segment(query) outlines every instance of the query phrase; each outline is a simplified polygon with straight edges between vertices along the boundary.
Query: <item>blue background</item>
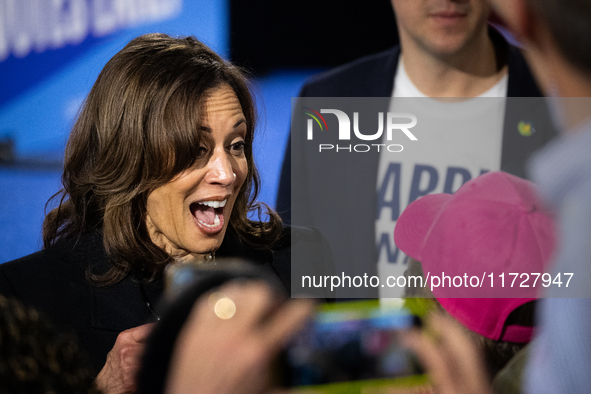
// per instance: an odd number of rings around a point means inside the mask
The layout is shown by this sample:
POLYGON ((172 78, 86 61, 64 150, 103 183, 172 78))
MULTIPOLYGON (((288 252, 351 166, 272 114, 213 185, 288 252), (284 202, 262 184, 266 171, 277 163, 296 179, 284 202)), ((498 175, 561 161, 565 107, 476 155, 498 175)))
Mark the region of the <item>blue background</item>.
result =
MULTIPOLYGON (((46 201, 60 189, 61 166, 65 143, 79 107, 105 63, 132 38, 148 32, 161 32, 173 35, 195 35, 224 57, 229 56, 229 3, 225 0, 160 0, 161 3, 178 3, 180 7, 174 14, 157 21, 134 21, 130 27, 124 23, 109 34, 97 35, 90 30, 79 42, 55 48, 33 49, 25 56, 9 48, 9 53, 0 63, 0 140, 10 139, 14 142, 17 159, 13 164, 0 166, 0 263, 34 252, 42 247, 41 229, 46 201)), ((319 69, 276 69, 254 80, 260 119, 255 147, 255 156, 263 181, 262 192, 259 199, 273 206, 281 163, 288 136, 291 97, 296 95, 304 80, 319 69)), ((0 39, 11 45, 22 31, 31 31, 35 20, 21 21, 6 11, 10 0, 0 0, 0 39)), ((93 2, 112 7, 113 3, 108 0, 64 0, 62 14, 67 15, 70 7, 86 2, 89 10, 93 2)), ((23 0, 21 9, 28 12, 41 2, 34 0, 23 0)), ((134 0, 137 5, 143 1, 134 0)))

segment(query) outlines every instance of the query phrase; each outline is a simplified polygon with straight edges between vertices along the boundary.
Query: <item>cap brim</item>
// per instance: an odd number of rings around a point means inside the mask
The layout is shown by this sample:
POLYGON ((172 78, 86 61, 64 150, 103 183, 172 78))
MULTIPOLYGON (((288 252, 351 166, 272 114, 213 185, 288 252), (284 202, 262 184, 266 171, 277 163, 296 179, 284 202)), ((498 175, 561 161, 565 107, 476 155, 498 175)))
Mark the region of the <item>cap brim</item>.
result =
POLYGON ((463 325, 472 331, 490 339, 506 341, 518 343, 526 343, 530 341, 533 331, 533 327, 510 325, 504 329, 505 322, 510 314, 520 306, 528 302, 536 300, 533 298, 438 298, 437 300, 446 311, 463 325))
POLYGON ((425 196, 420 198, 412 203, 402 212, 395 225, 394 236, 395 243, 400 250, 417 261, 421 261, 421 252, 423 248, 423 244, 433 224, 443 209, 452 198, 451 194, 440 193, 425 196))

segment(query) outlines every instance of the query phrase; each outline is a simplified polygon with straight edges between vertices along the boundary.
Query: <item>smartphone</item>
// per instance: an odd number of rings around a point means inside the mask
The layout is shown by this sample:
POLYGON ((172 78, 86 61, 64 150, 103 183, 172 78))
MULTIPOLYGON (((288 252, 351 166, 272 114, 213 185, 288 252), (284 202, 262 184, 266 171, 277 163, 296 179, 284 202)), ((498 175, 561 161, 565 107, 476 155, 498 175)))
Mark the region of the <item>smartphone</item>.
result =
POLYGON ((244 260, 236 258, 219 258, 214 265, 210 263, 202 264, 196 263, 170 264, 166 267, 164 275, 164 292, 165 298, 168 302, 172 302, 180 296, 188 289, 195 286, 201 286, 205 292, 223 284, 224 282, 232 280, 260 280, 264 281, 278 292, 287 298, 288 294, 279 279, 272 274, 244 260))
MULTIPOLYGON (((272 379, 275 384, 290 388, 303 388, 306 392, 333 393, 353 393, 368 392, 368 388, 388 387, 388 393, 396 393, 389 388, 401 386, 408 388, 426 383, 426 378, 414 355, 400 344, 402 332, 418 325, 419 319, 403 306, 403 302, 386 304, 377 300, 363 300, 319 304, 313 318, 306 327, 295 336, 272 366, 272 379)), ((217 266, 184 264, 168 268, 165 274, 165 295, 168 300, 174 302, 188 289, 197 285, 206 290, 220 285, 227 280, 265 280, 270 284, 280 286, 276 278, 262 274, 255 268, 241 261, 229 260, 217 266)))
MULTIPOLYGON (((410 385, 425 383, 423 372, 414 355, 401 344, 401 333, 418 324, 418 319, 401 305, 392 306, 380 305, 379 299, 370 301, 351 301, 320 305, 313 320, 289 345, 283 354, 283 379, 287 387, 346 388, 366 386, 381 386, 403 381, 410 385)), ((322 392, 337 392, 326 389, 322 392)))

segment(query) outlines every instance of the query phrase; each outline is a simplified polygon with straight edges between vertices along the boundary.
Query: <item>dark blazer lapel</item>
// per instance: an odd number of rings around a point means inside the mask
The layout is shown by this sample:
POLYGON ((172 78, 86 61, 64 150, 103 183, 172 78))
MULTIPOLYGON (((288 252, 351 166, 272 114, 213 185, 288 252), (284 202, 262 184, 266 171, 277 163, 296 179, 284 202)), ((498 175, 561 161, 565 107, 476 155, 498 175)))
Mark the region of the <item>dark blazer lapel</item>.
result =
MULTIPOLYGON (((358 168, 354 168, 346 174, 352 181, 351 185, 355 185, 357 191, 352 193, 347 193, 347 197, 352 200, 358 198, 362 190, 365 197, 360 200, 368 202, 367 206, 369 210, 365 212, 356 219, 356 222, 362 224, 357 233, 357 237, 361 238, 358 244, 363 245, 375 245, 375 222, 377 214, 377 197, 376 192, 379 161, 379 153, 373 151, 359 155, 352 162, 358 168), (373 176, 366 176, 371 173, 373 176), (371 215, 367 215, 368 211, 371 215)), ((382 69, 375 77, 384 82, 380 84, 370 84, 371 88, 367 89, 365 97, 391 97, 394 86, 394 78, 396 74, 400 55, 400 46, 395 46, 388 55, 382 69)), ((373 261, 377 261, 378 257, 375 246, 365 257, 369 257, 373 261)), ((359 200, 349 202, 349 206, 354 207, 360 207, 359 200)), ((390 103, 387 108, 381 109, 384 113, 388 112, 390 103)), ((370 263, 365 266, 374 267, 370 263)), ((375 268, 377 274, 377 265, 375 268)), ((362 255, 357 258, 361 259, 362 255)), ((362 212, 365 210, 358 210, 362 212)))
POLYGON ((508 87, 503 131, 502 144, 501 170, 526 179, 526 164, 531 154, 544 145, 557 134, 549 115, 548 109, 540 91, 535 82, 519 49, 505 43, 508 48, 507 53, 507 61, 509 73, 508 78, 508 87), (530 135, 522 135, 519 130, 520 121, 530 125, 535 131, 530 135), (526 97, 530 99, 520 99, 526 97))
POLYGON ((359 94, 354 97, 391 97, 394 84, 394 78, 396 74, 400 53, 400 46, 395 46, 388 51, 383 64, 377 64, 375 70, 368 70, 368 72, 374 73, 372 78, 381 81, 378 83, 368 83, 360 84, 359 94))
MULTIPOLYGON (((344 267, 346 272, 352 275, 364 274, 373 275, 377 274, 377 256, 375 234, 375 221, 377 210, 377 198, 376 191, 378 168, 380 156, 376 149, 365 153, 339 156, 335 157, 335 167, 339 168, 339 176, 343 177, 343 185, 336 189, 337 195, 328 193, 321 198, 335 202, 345 199, 346 213, 343 219, 350 223, 355 223, 355 231, 343 234, 341 224, 332 217, 333 224, 315 223, 318 227, 331 237, 336 237, 344 243, 349 243, 359 247, 351 248, 346 253, 338 248, 332 247, 337 267, 344 267), (324 230, 325 224, 336 228, 324 230)), ((368 74, 361 79, 367 83, 363 84, 356 83, 348 97, 391 97, 400 53, 400 49, 397 45, 386 53, 380 54, 383 62, 374 62, 357 71, 368 74), (373 82, 367 82, 369 77, 373 82)), ((390 101, 384 99, 384 108, 379 108, 380 112, 388 113, 390 101)), ((365 297, 372 297, 369 291, 359 295, 365 297)), ((314 168, 322 168, 320 164, 314 168)))
POLYGON ((259 250, 245 247, 240 241, 233 228, 228 228, 221 246, 216 252, 216 259, 226 259, 230 260, 235 259, 239 261, 244 261, 256 266, 260 267, 262 272, 272 273, 278 276, 289 293, 291 286, 290 278, 291 280, 290 259, 290 228, 286 227, 280 243, 278 250, 259 250))
POLYGON ((91 325, 93 329, 115 331, 121 331, 147 323, 152 322, 154 318, 147 306, 138 283, 134 281, 128 276, 122 281, 113 286, 106 287, 102 288, 94 287, 92 292, 91 303, 91 325))
MULTIPOLYGON (((336 156, 331 164, 331 171, 338 167, 338 176, 342 181, 339 186, 333 189, 324 187, 327 174, 321 176, 317 173, 309 175, 313 190, 323 190, 323 194, 312 197, 322 201, 321 206, 340 206, 339 210, 344 212, 342 220, 356 224, 354 233, 350 231, 343 233, 343 226, 332 216, 319 220, 315 220, 314 224, 330 239, 338 239, 345 244, 358 245, 360 247, 350 248, 346 253, 340 248, 333 248, 334 257, 338 267, 353 275, 366 273, 373 276, 377 271, 377 267, 374 263, 378 260, 375 246, 375 219, 377 208, 376 191, 379 154, 376 150, 361 154, 336 156)), ((400 48, 397 46, 384 52, 361 59, 323 75, 322 78, 330 79, 333 72, 338 78, 331 84, 325 82, 316 86, 313 81, 306 85, 301 93, 301 97, 391 97, 400 52, 400 48)), ((325 163, 309 163, 306 167, 318 170, 325 168, 325 163)), ((389 100, 384 100, 384 108, 380 108, 379 112, 387 112, 389 108, 389 100)), ((284 171, 291 169, 291 164, 288 160, 284 166, 284 171)), ((328 213, 324 211, 318 214, 322 217, 328 213)), ((319 160, 315 155, 312 160, 319 160)))

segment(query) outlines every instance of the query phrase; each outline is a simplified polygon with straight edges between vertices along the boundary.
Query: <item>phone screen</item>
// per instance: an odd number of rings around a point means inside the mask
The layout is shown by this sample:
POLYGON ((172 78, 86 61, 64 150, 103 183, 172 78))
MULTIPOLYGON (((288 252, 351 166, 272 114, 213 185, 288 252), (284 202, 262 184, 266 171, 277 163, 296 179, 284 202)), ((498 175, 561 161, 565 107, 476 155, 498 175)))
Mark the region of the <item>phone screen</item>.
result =
POLYGON ((395 307, 380 305, 379 300, 324 304, 320 306, 313 321, 294 339, 285 352, 284 361, 287 366, 284 379, 288 387, 328 385, 340 382, 378 381, 389 380, 421 374, 421 370, 414 356, 400 344, 401 332, 412 327, 416 318, 401 306, 395 307))

